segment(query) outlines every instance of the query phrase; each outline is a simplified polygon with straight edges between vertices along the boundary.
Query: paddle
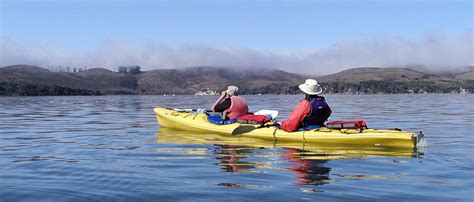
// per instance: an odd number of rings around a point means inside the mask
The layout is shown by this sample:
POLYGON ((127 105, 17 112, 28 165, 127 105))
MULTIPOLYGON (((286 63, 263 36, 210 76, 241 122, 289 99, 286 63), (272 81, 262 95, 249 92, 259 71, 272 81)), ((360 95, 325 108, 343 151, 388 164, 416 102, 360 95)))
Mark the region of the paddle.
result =
MULTIPOLYGON (((274 124, 273 124, 257 126, 246 125, 240 126, 236 128, 232 131, 231 135, 237 135, 247 133, 252 131, 256 129, 274 126, 278 126, 280 124, 276 123, 274 124)), ((201 108, 197 109, 187 108, 168 108, 166 109, 173 110, 179 112, 184 112, 195 113, 200 114, 198 113, 203 113, 207 115, 212 112, 213 113, 217 113, 210 110, 203 109, 201 108)), ((273 120, 274 119, 278 116, 279 112, 276 110, 268 110, 264 109, 253 113, 253 114, 258 115, 264 115, 271 116, 273 120)))
POLYGON ((231 135, 238 135, 251 132, 252 131, 261 128, 268 128, 272 126, 279 126, 279 123, 276 123, 272 124, 258 126, 254 126, 248 125, 239 126, 232 131, 231 135))
POLYGON ((188 108, 167 108, 165 109, 173 110, 179 112, 188 112, 203 113, 204 113, 212 110, 208 110, 201 108, 196 109, 188 108))
MULTIPOLYGON (((212 111, 213 110, 209 110, 201 108, 196 109, 192 108, 167 108, 165 109, 173 110, 179 112, 188 112, 203 113, 207 113, 212 111)), ((268 115, 272 117, 274 119, 278 116, 279 112, 275 110, 269 110, 263 109, 265 110, 260 110, 254 113, 256 115, 268 115)))

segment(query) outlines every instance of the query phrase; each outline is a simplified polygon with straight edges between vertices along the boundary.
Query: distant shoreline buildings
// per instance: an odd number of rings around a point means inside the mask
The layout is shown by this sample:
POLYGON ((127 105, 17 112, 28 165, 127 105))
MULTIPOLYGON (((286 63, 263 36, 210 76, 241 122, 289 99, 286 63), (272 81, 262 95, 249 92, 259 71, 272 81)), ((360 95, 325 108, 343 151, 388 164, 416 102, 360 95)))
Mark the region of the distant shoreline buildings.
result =
POLYGON ((88 67, 84 67, 80 68, 65 66, 66 67, 60 66, 48 66, 47 69, 52 72, 64 72, 73 73, 85 71, 89 68, 88 67))
POLYGON ((206 95, 216 95, 218 94, 217 91, 212 90, 209 88, 208 88, 205 90, 196 92, 196 93, 193 94, 196 95, 203 96, 206 95))

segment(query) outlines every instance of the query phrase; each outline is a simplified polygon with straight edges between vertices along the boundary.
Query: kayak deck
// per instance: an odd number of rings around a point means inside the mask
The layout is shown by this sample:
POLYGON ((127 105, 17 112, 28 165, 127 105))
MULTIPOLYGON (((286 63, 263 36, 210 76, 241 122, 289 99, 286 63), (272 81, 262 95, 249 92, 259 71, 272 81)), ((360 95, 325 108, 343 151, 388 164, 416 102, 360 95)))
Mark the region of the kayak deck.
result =
POLYGON ((320 143, 328 145, 341 145, 364 146, 389 147, 404 148, 414 148, 420 145, 426 144, 422 133, 418 134, 411 132, 404 132, 396 130, 384 130, 366 129, 361 131, 357 130, 350 130, 342 129, 342 130, 323 128, 304 131, 287 132, 276 127, 271 127, 257 128, 258 125, 236 123, 224 125, 218 125, 208 122, 206 114, 184 112, 180 112, 163 108, 155 108, 154 111, 158 122, 161 126, 175 129, 231 136, 232 133, 239 129, 239 136, 248 137, 271 140, 278 142, 293 142, 320 143))

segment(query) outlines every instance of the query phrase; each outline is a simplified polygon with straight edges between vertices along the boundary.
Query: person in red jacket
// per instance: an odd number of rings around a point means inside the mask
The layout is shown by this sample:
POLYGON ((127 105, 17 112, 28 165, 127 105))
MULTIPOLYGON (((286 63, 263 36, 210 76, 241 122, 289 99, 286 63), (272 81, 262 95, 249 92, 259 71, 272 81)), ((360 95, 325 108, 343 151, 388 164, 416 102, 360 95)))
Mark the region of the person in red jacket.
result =
POLYGON ((213 104, 212 109, 214 112, 225 112, 225 118, 228 119, 236 119, 241 116, 248 114, 248 105, 244 98, 242 96, 238 96, 238 87, 234 86, 228 86, 227 90, 226 91, 222 91, 220 96, 217 101, 213 104))
POLYGON ((326 102, 324 97, 318 95, 323 91, 321 87, 316 80, 312 79, 307 79, 304 84, 299 85, 300 90, 305 93, 305 99, 301 100, 300 102, 291 113, 289 118, 281 122, 280 128, 286 131, 291 132, 295 131, 299 128, 313 127, 318 127, 324 125, 324 123, 329 117, 332 112, 331 108, 329 106, 326 102))

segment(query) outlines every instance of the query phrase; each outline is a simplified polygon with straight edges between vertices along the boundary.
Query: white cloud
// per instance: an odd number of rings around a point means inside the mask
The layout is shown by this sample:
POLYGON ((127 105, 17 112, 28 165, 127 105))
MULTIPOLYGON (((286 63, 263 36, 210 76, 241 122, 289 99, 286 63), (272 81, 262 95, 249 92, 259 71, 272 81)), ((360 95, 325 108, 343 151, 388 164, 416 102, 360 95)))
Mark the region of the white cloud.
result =
POLYGON ((218 46, 191 44, 170 45, 154 42, 150 42, 144 45, 139 45, 126 42, 106 42, 97 50, 93 52, 82 52, 55 46, 23 44, 7 39, 2 39, 0 43, 0 66, 19 64, 28 64, 46 67, 50 66, 93 67, 104 67, 112 69, 122 65, 140 65, 145 70, 165 68, 176 68, 194 66, 262 67, 276 68, 293 72, 316 74, 325 74, 337 72, 349 68, 367 66, 387 67, 395 66, 421 65, 445 70, 450 68, 474 65, 473 44, 473 35, 471 30, 461 35, 454 37, 448 37, 437 34, 427 34, 420 40, 414 41, 398 38, 357 42, 347 42, 336 44, 331 47, 317 50, 285 51, 271 51, 267 52, 238 47, 218 46))

